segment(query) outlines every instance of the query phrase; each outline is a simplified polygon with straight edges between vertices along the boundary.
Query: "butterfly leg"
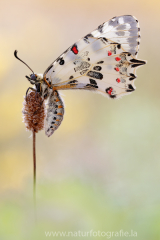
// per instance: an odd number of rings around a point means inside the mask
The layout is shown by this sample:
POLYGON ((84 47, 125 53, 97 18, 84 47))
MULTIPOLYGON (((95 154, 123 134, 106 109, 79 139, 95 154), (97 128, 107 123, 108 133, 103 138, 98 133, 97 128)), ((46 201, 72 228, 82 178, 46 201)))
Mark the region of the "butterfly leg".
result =
POLYGON ((37 90, 31 87, 29 87, 26 92, 26 103, 27 101, 27 95, 30 89, 31 90, 35 91, 37 90))

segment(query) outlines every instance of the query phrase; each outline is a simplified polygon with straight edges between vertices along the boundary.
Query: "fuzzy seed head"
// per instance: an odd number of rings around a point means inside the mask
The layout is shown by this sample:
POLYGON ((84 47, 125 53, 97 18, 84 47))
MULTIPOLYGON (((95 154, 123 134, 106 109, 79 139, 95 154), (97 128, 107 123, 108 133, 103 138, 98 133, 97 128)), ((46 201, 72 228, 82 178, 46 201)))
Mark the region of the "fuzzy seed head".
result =
POLYGON ((28 93, 27 98, 25 95, 23 105, 24 106, 22 110, 23 115, 23 119, 26 127, 26 130, 34 131, 36 133, 41 130, 44 129, 45 110, 45 106, 44 102, 41 97, 40 94, 35 92, 36 91, 32 91, 28 93))

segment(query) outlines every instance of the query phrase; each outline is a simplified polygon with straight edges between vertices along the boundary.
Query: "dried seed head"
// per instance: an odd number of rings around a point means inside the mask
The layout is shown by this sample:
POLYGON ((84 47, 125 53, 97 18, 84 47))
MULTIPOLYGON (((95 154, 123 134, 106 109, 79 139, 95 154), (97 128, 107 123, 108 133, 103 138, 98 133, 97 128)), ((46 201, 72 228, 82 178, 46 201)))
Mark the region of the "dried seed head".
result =
POLYGON ((31 91, 27 96, 27 100, 25 96, 24 100, 23 105, 24 106, 22 110, 24 122, 27 130, 33 131, 37 133, 41 130, 44 129, 45 108, 45 106, 44 102, 41 97, 40 94, 35 92, 36 91, 31 91))

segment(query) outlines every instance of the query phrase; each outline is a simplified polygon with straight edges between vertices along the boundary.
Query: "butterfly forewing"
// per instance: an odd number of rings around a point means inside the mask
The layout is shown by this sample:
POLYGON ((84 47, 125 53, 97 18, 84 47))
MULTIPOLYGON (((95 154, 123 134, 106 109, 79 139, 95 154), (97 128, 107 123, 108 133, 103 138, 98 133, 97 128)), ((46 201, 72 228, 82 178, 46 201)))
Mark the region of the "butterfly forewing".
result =
POLYGON ((135 67, 145 64, 145 62, 136 59, 139 47, 140 35, 140 31, 138 21, 133 16, 127 15, 125 16, 115 17, 108 21, 102 24, 95 30, 78 41, 69 48, 58 58, 53 62, 45 72, 44 76, 52 85, 54 90, 69 89, 82 89, 98 91, 98 92, 103 93, 112 98, 117 98, 133 91, 135 87, 133 82, 136 77, 135 72, 135 67))
POLYGON ((94 31, 91 34, 95 37, 104 37, 120 44, 121 44, 122 49, 131 53, 133 55, 131 56, 136 56, 138 52, 140 39, 140 30, 138 20, 134 17, 130 15, 125 15, 123 16, 115 17, 109 20, 109 21, 102 24, 94 31))

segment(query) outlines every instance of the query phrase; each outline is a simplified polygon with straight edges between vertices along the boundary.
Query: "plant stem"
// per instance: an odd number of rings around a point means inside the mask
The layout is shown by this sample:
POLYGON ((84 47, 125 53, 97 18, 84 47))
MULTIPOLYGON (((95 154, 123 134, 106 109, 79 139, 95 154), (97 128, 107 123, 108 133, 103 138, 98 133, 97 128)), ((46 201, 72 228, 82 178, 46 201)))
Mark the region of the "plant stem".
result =
POLYGON ((33 131, 33 192, 34 202, 34 206, 36 206, 36 134, 34 130, 33 131))

